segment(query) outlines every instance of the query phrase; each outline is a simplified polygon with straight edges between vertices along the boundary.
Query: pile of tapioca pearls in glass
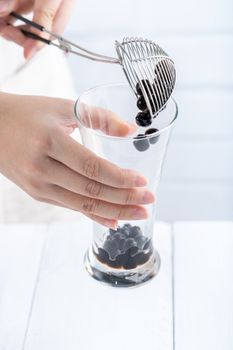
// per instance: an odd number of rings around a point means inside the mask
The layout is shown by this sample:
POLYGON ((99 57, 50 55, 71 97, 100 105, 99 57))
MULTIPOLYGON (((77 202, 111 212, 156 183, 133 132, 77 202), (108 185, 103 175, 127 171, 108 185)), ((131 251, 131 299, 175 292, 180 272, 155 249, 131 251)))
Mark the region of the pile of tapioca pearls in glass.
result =
POLYGON ((98 248, 97 252, 93 249, 94 254, 100 262, 105 264, 110 267, 120 269, 120 268, 127 269, 133 269, 137 267, 146 263, 150 258, 153 252, 153 248, 151 240, 144 236, 139 226, 133 226, 128 223, 120 227, 115 230, 109 229, 107 236, 105 240, 102 248, 98 248))
MULTIPOLYGON (((152 108, 152 112, 155 113, 154 118, 159 114, 155 114, 164 104, 164 109, 166 106, 166 96, 162 96, 162 104, 160 107, 158 104, 158 96, 154 96, 154 91, 158 91, 154 86, 160 87, 160 73, 162 70, 162 61, 156 65, 154 82, 152 83, 148 80, 141 80, 141 84, 137 83, 136 88, 137 95, 138 97, 137 102, 137 106, 140 111, 136 116, 135 120, 138 125, 142 127, 146 127, 152 124, 152 118, 148 109, 146 103, 141 87, 142 84, 145 91, 150 99, 150 101, 152 97, 154 103, 151 103, 152 108)), ((136 136, 134 138, 133 144, 138 151, 146 151, 150 146, 150 144, 154 144, 158 142, 159 138, 159 135, 153 136, 155 137, 146 138, 146 136, 160 131, 156 128, 150 128, 146 130, 144 134, 139 134, 136 136)), ((163 88, 158 90, 163 91, 163 88)))

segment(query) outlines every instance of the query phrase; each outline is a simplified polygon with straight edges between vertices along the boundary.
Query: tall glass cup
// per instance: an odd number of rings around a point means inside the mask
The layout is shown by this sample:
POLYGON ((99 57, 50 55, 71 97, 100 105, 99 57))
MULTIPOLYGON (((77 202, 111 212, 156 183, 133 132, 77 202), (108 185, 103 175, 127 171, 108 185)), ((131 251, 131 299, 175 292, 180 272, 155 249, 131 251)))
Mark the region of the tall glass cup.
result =
MULTIPOLYGON (((156 195, 158 187, 163 163, 172 127, 177 117, 178 109, 174 100, 170 99, 165 109, 154 119, 152 124, 146 128, 137 126, 134 119, 139 111, 136 105, 136 98, 128 84, 98 86, 83 93, 76 102, 75 111, 83 144, 97 155, 123 168, 133 169, 144 175, 149 181, 147 188, 156 195), (106 117, 112 113, 125 122, 135 123, 135 132, 126 136, 115 136, 109 135, 109 127, 106 127, 106 117), (149 129, 157 129, 152 131, 145 132, 149 129)), ((149 215, 148 219, 131 221, 120 221, 116 231, 96 223, 93 224, 93 241, 85 255, 85 266, 87 270, 95 279, 118 287, 138 285, 150 279, 158 273, 160 265, 160 258, 157 251, 153 233, 154 227, 156 205, 154 203, 148 206, 149 215)))

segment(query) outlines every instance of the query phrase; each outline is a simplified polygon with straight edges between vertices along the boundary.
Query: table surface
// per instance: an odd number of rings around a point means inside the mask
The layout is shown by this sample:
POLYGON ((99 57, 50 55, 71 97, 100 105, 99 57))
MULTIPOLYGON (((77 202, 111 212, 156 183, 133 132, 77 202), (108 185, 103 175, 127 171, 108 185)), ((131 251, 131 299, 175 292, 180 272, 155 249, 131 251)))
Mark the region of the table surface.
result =
POLYGON ((55 223, 48 225, 0 225, 0 350, 31 350, 90 349, 94 348, 98 350, 114 349, 193 350, 233 350, 233 222, 179 222, 171 224, 159 222, 155 226, 155 240, 162 259, 161 269, 158 275, 148 283, 138 288, 118 289, 106 286, 89 277, 83 266, 83 255, 91 241, 91 225, 89 221, 84 220, 76 223, 55 223))

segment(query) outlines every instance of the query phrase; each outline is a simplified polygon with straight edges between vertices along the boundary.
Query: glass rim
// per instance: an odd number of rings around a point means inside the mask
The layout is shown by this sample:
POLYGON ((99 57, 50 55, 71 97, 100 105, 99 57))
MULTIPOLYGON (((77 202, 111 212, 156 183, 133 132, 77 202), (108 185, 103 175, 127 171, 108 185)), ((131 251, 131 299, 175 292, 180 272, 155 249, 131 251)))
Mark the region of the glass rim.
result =
MULTIPOLYGON (((74 106, 74 112, 75 116, 78 120, 78 121, 82 126, 84 128, 90 130, 91 133, 97 136, 101 137, 105 137, 111 139, 115 139, 119 140, 121 139, 128 140, 132 140, 136 138, 138 136, 117 136, 111 135, 101 134, 97 131, 86 126, 81 121, 77 111, 77 106, 80 100, 84 95, 89 93, 100 88, 114 87, 125 86, 130 86, 126 83, 120 82, 122 83, 115 83, 98 85, 90 88, 81 93, 79 97, 77 99, 74 106)), ((178 106, 174 98, 170 97, 167 102, 172 101, 175 107, 175 111, 174 116, 169 124, 161 129, 155 132, 150 134, 146 134, 139 138, 144 138, 149 139, 152 137, 158 136, 164 132, 172 127, 176 120, 178 115, 178 106)))

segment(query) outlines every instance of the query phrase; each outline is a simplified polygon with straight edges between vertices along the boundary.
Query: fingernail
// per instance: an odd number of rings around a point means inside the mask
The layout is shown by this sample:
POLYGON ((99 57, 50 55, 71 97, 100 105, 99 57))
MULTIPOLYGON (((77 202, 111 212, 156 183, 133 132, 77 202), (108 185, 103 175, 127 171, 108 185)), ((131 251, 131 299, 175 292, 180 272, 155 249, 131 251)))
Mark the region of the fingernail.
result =
POLYGON ((135 182, 136 186, 143 186, 147 185, 148 182, 146 178, 142 176, 137 176, 135 182))
POLYGON ((139 208, 134 209, 132 213, 133 217, 133 218, 138 219, 144 219, 148 218, 148 214, 146 210, 142 208, 139 207, 139 208))
POLYGON ((152 192, 148 191, 145 191, 142 198, 142 204, 146 204, 153 203, 155 201, 155 197, 152 192))
POLYGON ((0 13, 1 15, 8 11, 9 9, 9 3, 8 5, 7 1, 3 1, 5 2, 0 2, 0 13))
POLYGON ((118 226, 118 222, 114 220, 105 220, 104 223, 104 225, 114 230, 116 230, 118 226))

